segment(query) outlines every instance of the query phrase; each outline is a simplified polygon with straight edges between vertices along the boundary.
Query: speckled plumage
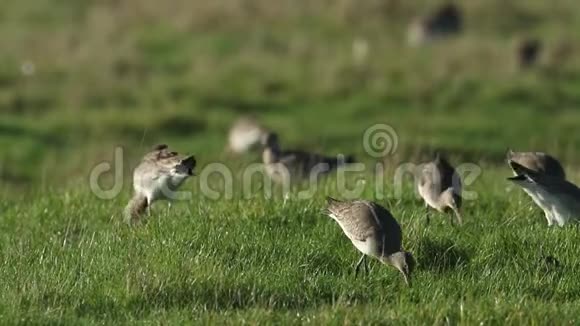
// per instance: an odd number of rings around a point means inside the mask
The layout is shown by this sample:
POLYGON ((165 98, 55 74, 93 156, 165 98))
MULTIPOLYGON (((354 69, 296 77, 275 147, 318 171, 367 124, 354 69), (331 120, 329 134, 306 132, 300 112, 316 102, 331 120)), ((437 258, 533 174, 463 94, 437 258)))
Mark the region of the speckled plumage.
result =
POLYGON ((361 264, 364 262, 366 255, 374 257, 386 264, 392 265, 402 273, 408 284, 414 267, 414 260, 411 254, 402 250, 402 235, 401 228, 398 223, 387 209, 374 202, 363 200, 341 201, 328 197, 327 200, 327 214, 337 222, 346 236, 350 239, 353 244, 363 255, 358 263, 354 272, 357 274, 361 264))
POLYGON ((461 196, 462 186, 460 177, 448 161, 438 153, 436 158, 431 162, 422 165, 420 172, 419 170, 418 191, 426 205, 431 207, 440 212, 445 212, 448 208, 454 212, 459 224, 463 222, 459 211, 462 204, 462 200, 461 196))
POLYGON ((155 200, 172 199, 173 194, 189 176, 193 175, 193 170, 196 164, 194 156, 184 156, 180 155, 176 152, 169 150, 167 145, 158 145, 150 152, 145 154, 139 165, 135 169, 133 173, 133 181, 134 195, 127 206, 125 212, 125 220, 129 223, 134 223, 139 221, 143 214, 151 205, 155 200))

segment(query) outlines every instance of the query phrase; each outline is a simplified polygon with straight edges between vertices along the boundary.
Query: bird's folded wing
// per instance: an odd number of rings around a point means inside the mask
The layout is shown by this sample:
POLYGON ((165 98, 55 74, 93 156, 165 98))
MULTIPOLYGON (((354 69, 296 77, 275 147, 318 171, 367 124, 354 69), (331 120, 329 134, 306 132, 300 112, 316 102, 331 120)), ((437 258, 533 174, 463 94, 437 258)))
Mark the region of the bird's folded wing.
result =
POLYGON ((370 212, 365 209, 361 210, 354 208, 353 211, 346 215, 353 216, 339 220, 342 226, 351 236, 351 238, 361 241, 364 241, 368 238, 372 236, 377 232, 381 232, 382 228, 378 220, 373 217, 370 212))
POLYGON ((345 230, 349 233, 349 237, 356 240, 361 241, 365 241, 371 237, 375 235, 376 230, 373 226, 366 222, 363 222, 359 220, 348 220, 340 222, 345 230))

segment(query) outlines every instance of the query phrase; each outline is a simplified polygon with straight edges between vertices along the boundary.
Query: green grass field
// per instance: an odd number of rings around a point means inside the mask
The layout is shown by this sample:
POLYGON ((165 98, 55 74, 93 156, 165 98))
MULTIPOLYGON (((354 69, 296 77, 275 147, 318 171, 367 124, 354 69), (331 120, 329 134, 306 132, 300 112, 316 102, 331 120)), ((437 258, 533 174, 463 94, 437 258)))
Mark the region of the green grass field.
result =
MULTIPOLYGON (((413 17, 437 6, 432 1, 276 1, 140 1, 6 0, 0 6, 0 240, 0 324, 181 324, 189 322, 223 324, 400 324, 535 325, 580 323, 579 230, 576 226, 548 228, 541 212, 522 191, 504 180, 511 174, 502 160, 506 149, 545 150, 561 159, 571 180, 580 183, 580 134, 575 132, 580 124, 580 6, 573 1, 456 1, 465 11, 466 29, 460 36, 417 49, 405 45, 405 26, 413 17), (373 261, 370 275, 356 278, 352 274, 359 255, 334 221, 322 214, 325 196, 343 197, 331 176, 311 199, 299 200, 294 194, 285 203, 278 191, 271 200, 256 188, 253 198, 242 198, 239 182, 244 167, 259 160, 259 153, 233 159, 223 153, 229 126, 241 114, 252 114, 280 134, 282 146, 330 153, 353 153, 369 167, 382 160, 369 156, 362 147, 364 130, 380 122, 394 127, 398 137, 397 152, 385 158, 384 197, 379 196, 371 171, 348 179, 349 186, 364 184, 363 198, 376 199, 391 211, 403 227, 405 246, 419 262, 409 289, 396 270, 373 261), (199 172, 212 163, 224 163, 234 171, 234 198, 209 199, 201 189, 202 177, 193 177, 184 186, 193 198, 174 203, 169 210, 165 202, 155 203, 149 224, 133 229, 122 223, 122 210, 130 195, 130 170, 144 152, 157 143, 167 143, 177 150, 197 155, 199 172), (475 163, 483 173, 467 188, 478 195, 463 207, 465 225, 453 228, 446 217, 434 212, 430 225, 407 177, 400 197, 392 183, 397 164, 426 160, 435 148, 445 150, 454 164, 475 163), (116 146, 123 148, 123 192, 112 200, 101 200, 89 190, 89 172, 99 163, 112 161, 116 146), (514 54, 516 41, 531 35, 545 42, 538 65, 528 70, 517 70, 514 54), (368 54, 362 61, 353 59, 353 43, 368 42, 368 54)), ((217 178, 209 181, 216 190, 225 187, 217 178)), ((101 182, 111 185, 111 172, 101 182)))

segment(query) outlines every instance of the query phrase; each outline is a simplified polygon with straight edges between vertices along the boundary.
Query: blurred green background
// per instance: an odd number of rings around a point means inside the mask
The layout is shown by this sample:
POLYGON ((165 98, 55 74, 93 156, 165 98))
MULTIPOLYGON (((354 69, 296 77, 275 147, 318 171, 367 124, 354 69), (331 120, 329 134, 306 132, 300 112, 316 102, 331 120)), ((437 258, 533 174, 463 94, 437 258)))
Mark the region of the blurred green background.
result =
POLYGON ((239 115, 252 114, 280 134, 284 145, 328 152, 353 152, 366 161, 361 142, 363 131, 374 123, 389 123, 399 134, 398 160, 411 160, 437 146, 464 160, 497 164, 508 147, 523 150, 545 150, 564 160, 568 168, 580 159, 580 135, 574 131, 580 122, 580 66, 578 37, 580 33, 580 4, 573 0, 521 0, 517 1, 487 0, 455 1, 463 14, 464 30, 457 36, 414 48, 406 43, 408 24, 417 17, 434 11, 443 1, 372 0, 366 1, 255 0, 171 1, 71 0, 2 1, 0 9, 0 187, 25 191, 41 187, 60 186, 88 178, 88 171, 98 162, 111 159, 116 145, 125 147, 125 161, 132 162, 151 146, 165 141, 180 151, 195 153, 201 164, 222 160, 228 127, 239 115), (516 49, 521 40, 534 37, 543 43, 537 64, 527 69, 518 68, 516 49))
MULTIPOLYGON (((525 193, 504 180, 511 173, 503 161, 506 149, 547 151, 562 160, 568 177, 578 184, 580 151, 580 47, 580 2, 576 0, 475 0, 453 1, 462 14, 463 28, 459 34, 417 46, 407 44, 409 23, 436 11, 445 1, 369 0, 1 0, 0 11, 0 324, 290 324, 529 325, 578 324, 580 301, 578 238, 580 227, 548 228, 544 217, 525 193), (366 186, 361 198, 375 199, 390 210, 404 229, 404 247, 414 253, 418 262, 412 288, 406 288, 395 270, 373 262, 371 275, 354 279, 351 270, 359 255, 334 222, 322 214, 325 195, 345 197, 333 188, 337 180, 330 178, 310 200, 266 198, 258 191, 246 200, 238 191, 232 200, 213 200, 195 188, 203 178, 194 176, 182 188, 191 191, 193 199, 173 204, 156 203, 149 224, 141 228, 124 227, 121 215, 130 194, 130 182, 124 182, 123 192, 112 200, 102 200, 89 191, 89 173, 99 162, 112 161, 116 147, 123 147, 125 181, 139 158, 155 144, 166 143, 176 151, 196 154, 199 174, 208 163, 225 162, 239 175, 244 164, 259 160, 259 152, 234 158, 223 153, 231 123, 243 115, 252 115, 279 134, 283 148, 298 148, 330 154, 353 153, 362 162, 380 160, 364 153, 363 133, 377 122, 391 125, 398 134, 398 151, 385 159, 389 163, 422 161, 437 148, 446 151, 455 166, 469 161, 481 165, 483 173, 467 190, 477 192, 478 199, 464 201, 465 226, 452 228, 444 215, 433 212, 433 221, 427 226, 424 205, 414 195, 412 178, 404 179, 403 193, 397 197, 389 164, 384 178, 348 179, 366 186), (537 63, 523 68, 516 54, 523 41, 536 39, 542 44, 537 63), (377 198, 377 185, 386 190, 386 198, 377 198)), ((224 190, 220 178, 211 187, 224 190)))

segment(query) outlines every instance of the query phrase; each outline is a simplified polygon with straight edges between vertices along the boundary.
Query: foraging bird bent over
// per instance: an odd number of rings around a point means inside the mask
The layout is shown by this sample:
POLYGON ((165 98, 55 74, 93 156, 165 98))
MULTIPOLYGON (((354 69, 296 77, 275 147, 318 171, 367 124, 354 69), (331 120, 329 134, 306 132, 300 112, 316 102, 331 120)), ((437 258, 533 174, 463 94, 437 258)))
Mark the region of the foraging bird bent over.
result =
POLYGON ((134 169, 133 178, 134 195, 125 208, 125 221, 130 224, 139 222, 143 214, 149 210, 154 201, 166 199, 169 200, 174 199, 175 192, 188 177, 194 175, 193 170, 196 164, 195 156, 183 156, 175 152, 169 150, 167 145, 163 144, 157 146, 150 152, 145 155, 138 166, 134 169))
POLYGON ((549 226, 555 223, 561 226, 571 222, 576 222, 580 220, 580 189, 575 185, 561 178, 537 172, 522 165, 515 162, 511 162, 511 166, 518 175, 507 179, 511 181, 525 189, 528 194, 532 197, 537 205, 543 210, 549 226))
POLYGON ((383 263, 394 267, 402 274, 407 285, 410 285, 411 277, 415 265, 415 261, 411 253, 402 249, 402 239, 401 228, 389 211, 383 207, 373 202, 364 200, 342 201, 327 197, 327 204, 326 213, 338 223, 347 237, 348 237, 356 248, 363 254, 355 268, 355 276, 357 275, 362 263, 367 272, 366 255, 371 256, 376 258, 383 263))
POLYGON ((260 147, 261 141, 266 133, 268 132, 264 127, 259 124, 257 120, 251 117, 242 117, 236 120, 229 131, 227 151, 236 154, 243 154, 260 147))
POLYGON ((271 179, 277 183, 288 184, 307 178, 313 174, 318 175, 328 173, 345 164, 354 163, 354 156, 348 156, 342 160, 340 157, 327 157, 319 154, 296 150, 288 151, 281 151, 278 138, 277 133, 267 133, 262 141, 264 148, 262 157, 266 172, 271 179))
POLYGON ((448 161, 438 152, 436 158, 431 162, 423 164, 419 172, 417 188, 420 195, 424 201, 426 206, 430 206, 440 212, 443 213, 449 209, 453 211, 459 224, 462 224, 462 218, 460 211, 462 200, 461 196, 462 186, 460 177, 448 161))
POLYGON ((537 173, 546 175, 562 179, 566 178, 564 169, 558 160, 552 156, 542 152, 514 152, 513 150, 509 149, 506 155, 506 160, 512 169, 515 176, 517 173, 512 163, 516 163, 525 167, 537 173))

